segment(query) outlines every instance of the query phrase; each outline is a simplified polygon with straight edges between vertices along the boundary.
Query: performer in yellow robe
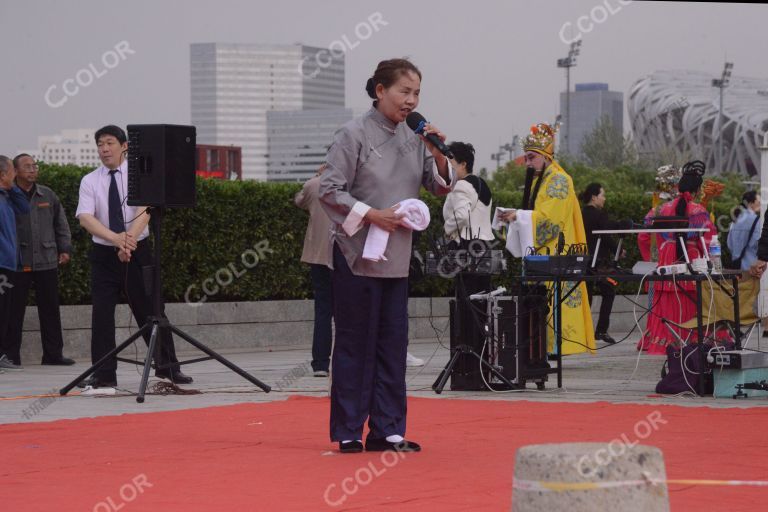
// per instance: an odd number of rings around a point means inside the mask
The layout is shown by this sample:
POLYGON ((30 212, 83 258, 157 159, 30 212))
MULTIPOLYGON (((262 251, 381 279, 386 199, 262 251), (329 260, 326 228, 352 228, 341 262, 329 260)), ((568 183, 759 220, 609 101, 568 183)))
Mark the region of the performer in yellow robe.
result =
MULTIPOLYGON (((522 142, 527 171, 522 210, 509 210, 500 214, 500 220, 512 223, 517 232, 524 249, 531 245, 537 248, 547 247, 550 254, 555 255, 559 234, 563 233, 566 247, 573 244, 586 244, 586 237, 580 208, 571 178, 554 159, 554 137, 557 130, 544 123, 531 127, 531 132, 522 142)), ((582 282, 567 296, 562 305, 562 354, 568 354, 595 350, 594 331, 586 285, 582 282)), ((554 352, 553 316, 549 314, 548 351, 554 352)), ((575 282, 561 282, 561 290, 564 295, 573 288, 575 282)), ((549 287, 553 287, 553 283, 547 283, 549 287)), ((549 304, 552 312, 553 304, 549 304)))

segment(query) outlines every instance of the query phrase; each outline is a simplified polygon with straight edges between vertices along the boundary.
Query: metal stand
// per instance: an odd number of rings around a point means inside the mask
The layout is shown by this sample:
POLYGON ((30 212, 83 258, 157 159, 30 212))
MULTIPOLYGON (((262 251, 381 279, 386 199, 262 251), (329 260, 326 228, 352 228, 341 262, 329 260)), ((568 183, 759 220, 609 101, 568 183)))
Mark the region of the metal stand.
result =
POLYGON ((146 323, 135 333, 95 363, 87 370, 59 391, 61 396, 65 395, 80 382, 95 372, 110 360, 147 332, 151 332, 146 358, 143 362, 116 357, 116 360, 144 367, 136 401, 143 404, 149 376, 150 370, 154 365, 156 370, 214 359, 266 392, 270 391, 271 387, 262 382, 189 335, 171 324, 162 314, 163 309, 162 286, 160 263, 161 257, 161 230, 162 222, 165 212, 165 207, 153 207, 151 215, 150 224, 154 238, 152 299, 154 315, 148 318, 146 323), (199 350, 203 352, 208 356, 177 363, 171 363, 159 366, 152 363, 158 359, 159 347, 158 338, 162 339, 164 333, 169 339, 172 332, 199 350))
MULTIPOLYGON (((508 379, 494 366, 484 359, 467 344, 460 344, 455 347, 451 358, 439 375, 432 387, 436 394, 440 394, 452 373, 460 357, 464 354, 473 355, 480 363, 480 371, 482 372, 484 368, 490 371, 492 375, 498 378, 509 389, 514 389, 515 385, 508 379)), ((487 303, 488 316, 485 328, 485 341, 489 346, 493 346, 492 333, 490 327, 490 323, 492 320, 491 310, 492 304, 491 298, 498 293, 493 292, 484 294, 475 294, 468 298, 461 299, 468 302, 472 299, 485 299, 487 303)), ((472 307, 470 303, 467 307, 472 307)))

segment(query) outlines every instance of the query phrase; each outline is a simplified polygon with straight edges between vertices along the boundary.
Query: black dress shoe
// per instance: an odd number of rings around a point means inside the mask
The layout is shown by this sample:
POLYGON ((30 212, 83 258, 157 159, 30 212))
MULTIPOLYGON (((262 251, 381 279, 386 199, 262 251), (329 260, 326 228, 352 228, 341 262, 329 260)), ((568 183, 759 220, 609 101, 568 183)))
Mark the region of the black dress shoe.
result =
POLYGON ((73 359, 67 358, 62 356, 56 359, 43 359, 41 363, 43 365, 57 365, 66 366, 73 365, 76 363, 73 359))
POLYGON ((189 384, 193 382, 193 378, 182 373, 180 370, 172 371, 168 369, 162 370, 157 370, 154 375, 159 378, 167 379, 176 384, 189 384))
POLYGON ((86 386, 90 386, 93 388, 100 388, 117 387, 117 380, 103 380, 94 376, 92 376, 87 379, 80 381, 76 386, 80 388, 85 388, 86 386))
POLYGON ((365 446, 366 451, 375 451, 373 452, 384 451, 411 452, 417 452, 421 451, 420 445, 414 442, 406 440, 396 443, 387 441, 386 439, 367 439, 365 446))
POLYGON ((596 333, 595 336, 596 339, 601 340, 609 344, 615 344, 616 340, 606 333, 596 333))
POLYGON ((344 442, 339 442, 339 449, 340 453, 359 453, 363 451, 363 445, 361 441, 354 440, 356 441, 344 442))

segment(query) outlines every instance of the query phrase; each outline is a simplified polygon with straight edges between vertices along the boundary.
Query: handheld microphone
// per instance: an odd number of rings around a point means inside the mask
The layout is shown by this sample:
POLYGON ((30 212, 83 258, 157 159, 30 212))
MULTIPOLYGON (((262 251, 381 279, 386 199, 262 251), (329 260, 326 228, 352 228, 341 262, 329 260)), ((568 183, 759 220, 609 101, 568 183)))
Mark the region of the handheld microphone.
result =
POLYGON ((506 292, 506 288, 500 286, 495 290, 487 293, 483 291, 479 293, 473 294, 469 296, 470 300, 482 300, 488 298, 497 296, 502 294, 506 292))
POLYGON ((428 122, 420 113, 413 111, 406 118, 406 124, 418 135, 422 135, 435 146, 436 146, 439 151, 448 158, 453 159, 454 156, 451 150, 434 134, 424 134, 424 127, 428 122))

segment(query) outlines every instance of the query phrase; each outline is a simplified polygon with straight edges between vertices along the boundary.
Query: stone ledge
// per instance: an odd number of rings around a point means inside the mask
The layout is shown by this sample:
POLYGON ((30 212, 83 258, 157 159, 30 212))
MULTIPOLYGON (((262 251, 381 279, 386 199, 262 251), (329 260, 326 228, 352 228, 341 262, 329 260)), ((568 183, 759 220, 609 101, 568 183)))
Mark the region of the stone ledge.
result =
MULTIPOLYGON (((183 303, 173 303, 166 306, 166 314, 177 327, 215 349, 311 347, 313 325, 313 300, 291 300, 287 301, 275 301, 212 303, 194 306, 183 303)), ((449 341, 448 322, 448 306, 450 298, 410 298, 408 307, 410 337, 414 339, 433 339, 439 336, 447 346, 449 341)), ((91 305, 61 306, 65 353, 69 357, 87 360, 90 356, 91 305)), ((38 362, 42 358, 37 307, 28 307, 25 316, 22 350, 22 361, 30 364, 38 362)), ((624 296, 617 296, 611 319, 611 332, 627 332, 634 323, 632 316, 632 305, 624 296)), ((120 304, 116 310, 117 341, 124 339, 138 329, 127 305, 120 304)), ((595 297, 592 309, 595 321, 599 310, 600 297, 595 297)), ((180 353, 189 352, 188 345, 179 340, 176 344, 180 353)), ((646 296, 640 296, 640 303, 646 300, 646 296)))

